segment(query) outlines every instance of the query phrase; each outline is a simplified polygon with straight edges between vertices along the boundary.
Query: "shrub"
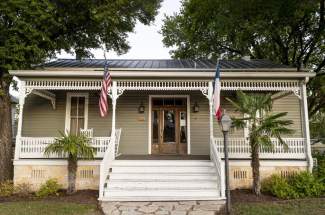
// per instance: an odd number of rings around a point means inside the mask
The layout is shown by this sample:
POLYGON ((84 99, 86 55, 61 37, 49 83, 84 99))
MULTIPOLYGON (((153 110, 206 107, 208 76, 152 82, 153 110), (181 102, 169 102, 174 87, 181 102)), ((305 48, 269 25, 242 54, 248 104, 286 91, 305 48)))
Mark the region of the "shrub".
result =
POLYGON ((297 174, 289 178, 288 179, 289 183, 293 188, 295 190, 299 197, 303 198, 304 197, 317 197, 321 196, 324 193, 325 189, 324 183, 323 185, 320 180, 319 180, 312 174, 306 171, 297 174))
POLYGON ((40 189, 36 192, 36 196, 39 197, 46 197, 52 195, 59 195, 58 191, 61 187, 58 182, 57 179, 50 179, 46 181, 45 184, 41 185, 40 189))
POLYGON ((291 187, 286 178, 284 178, 278 175, 273 175, 268 178, 262 181, 261 187, 262 192, 268 193, 273 195, 279 198, 284 199, 298 198, 298 195, 292 187, 291 187))
POLYGON ((14 192, 14 186, 12 181, 11 180, 7 180, 7 181, 0 182, 0 196, 4 197, 11 196, 14 192))
POLYGON ((29 183, 19 183, 21 184, 17 184, 14 188, 14 193, 18 196, 22 197, 26 197, 29 196, 32 192, 32 188, 31 190, 32 185, 29 183))
POLYGON ((269 193, 279 198, 284 199, 291 199, 307 197, 318 197, 325 194, 325 185, 311 173, 304 171, 291 176, 287 178, 284 178, 278 175, 274 175, 262 181, 262 192, 269 193))

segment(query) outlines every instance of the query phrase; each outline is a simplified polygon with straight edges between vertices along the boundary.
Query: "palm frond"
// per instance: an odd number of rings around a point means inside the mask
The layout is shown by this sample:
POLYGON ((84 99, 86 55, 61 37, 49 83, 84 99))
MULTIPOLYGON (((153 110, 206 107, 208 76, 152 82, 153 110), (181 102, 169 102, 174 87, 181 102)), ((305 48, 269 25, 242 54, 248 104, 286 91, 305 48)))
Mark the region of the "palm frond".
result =
POLYGON ((88 143, 90 142, 89 138, 83 135, 65 134, 61 132, 60 131, 61 137, 55 139, 54 143, 51 144, 47 146, 44 152, 45 156, 49 156, 52 154, 56 154, 60 156, 61 157, 67 156, 71 159, 76 160, 79 158, 89 159, 93 159, 94 157, 94 148, 88 143))

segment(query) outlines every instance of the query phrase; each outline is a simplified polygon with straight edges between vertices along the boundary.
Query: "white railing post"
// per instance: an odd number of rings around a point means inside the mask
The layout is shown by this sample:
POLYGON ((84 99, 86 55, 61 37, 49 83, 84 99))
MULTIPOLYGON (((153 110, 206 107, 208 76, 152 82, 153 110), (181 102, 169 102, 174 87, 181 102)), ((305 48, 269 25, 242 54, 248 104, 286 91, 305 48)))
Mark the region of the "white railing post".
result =
POLYGON ((211 141, 214 136, 213 131, 214 130, 213 125, 213 84, 211 80, 209 83, 208 93, 209 107, 209 121, 210 135, 210 139, 211 141))
POLYGON ((115 142, 116 136, 115 138, 116 122, 116 104, 118 95, 117 92, 117 85, 116 81, 113 81, 111 89, 112 108, 112 121, 111 138, 111 142, 110 147, 112 147, 112 154, 113 152, 112 158, 115 159, 115 142))
POLYGON ((313 160, 311 152, 310 136, 309 123, 308 109, 307 98, 306 83, 302 83, 301 86, 302 100, 301 98, 302 103, 303 115, 304 134, 306 151, 306 155, 308 163, 308 169, 311 173, 312 172, 313 166, 313 160))
POLYGON ((18 121, 16 138, 15 147, 15 154, 14 159, 17 160, 20 158, 21 139, 22 130, 23 116, 23 109, 25 101, 26 93, 26 88, 25 81, 21 81, 21 84, 19 90, 19 110, 18 121))

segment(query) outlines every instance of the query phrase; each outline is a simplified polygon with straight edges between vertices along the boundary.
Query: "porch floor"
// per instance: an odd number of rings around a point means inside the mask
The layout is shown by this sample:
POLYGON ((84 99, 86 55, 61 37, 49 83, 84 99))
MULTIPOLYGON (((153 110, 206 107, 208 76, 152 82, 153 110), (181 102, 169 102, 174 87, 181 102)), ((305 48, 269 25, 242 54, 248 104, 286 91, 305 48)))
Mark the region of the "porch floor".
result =
POLYGON ((210 160, 210 159, 209 155, 121 155, 117 157, 116 156, 116 160, 210 160))

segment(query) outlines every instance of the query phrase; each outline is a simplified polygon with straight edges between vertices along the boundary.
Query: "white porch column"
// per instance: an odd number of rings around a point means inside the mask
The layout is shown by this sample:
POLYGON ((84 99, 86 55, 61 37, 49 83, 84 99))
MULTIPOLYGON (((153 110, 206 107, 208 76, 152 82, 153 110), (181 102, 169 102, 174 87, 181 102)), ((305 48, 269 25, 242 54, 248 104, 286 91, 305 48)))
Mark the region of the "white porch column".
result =
POLYGON ((18 160, 20 156, 21 142, 22 125, 23 119, 23 109, 25 101, 26 93, 25 81, 21 81, 21 84, 19 90, 19 110, 18 121, 16 138, 15 145, 15 154, 14 159, 17 160, 18 160))
POLYGON ((305 82, 301 84, 301 95, 302 93, 301 100, 302 101, 301 103, 303 112, 303 116, 304 124, 303 122, 304 128, 304 135, 306 146, 306 154, 308 165, 308 169, 311 173, 312 172, 313 166, 313 160, 311 152, 310 134, 309 125, 308 107, 307 98, 307 94, 306 87, 307 79, 305 82))
POLYGON ((114 160, 115 158, 115 139, 116 121, 116 103, 118 95, 117 90, 117 85, 116 81, 113 81, 112 84, 111 90, 112 108, 112 121, 111 138, 112 156, 114 160))
POLYGON ((213 132, 214 128, 213 127, 213 84, 211 80, 209 83, 208 93, 209 107, 209 125, 210 133, 209 131, 210 135, 210 141, 211 141, 214 135, 213 132))

